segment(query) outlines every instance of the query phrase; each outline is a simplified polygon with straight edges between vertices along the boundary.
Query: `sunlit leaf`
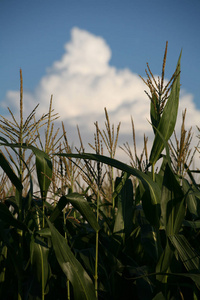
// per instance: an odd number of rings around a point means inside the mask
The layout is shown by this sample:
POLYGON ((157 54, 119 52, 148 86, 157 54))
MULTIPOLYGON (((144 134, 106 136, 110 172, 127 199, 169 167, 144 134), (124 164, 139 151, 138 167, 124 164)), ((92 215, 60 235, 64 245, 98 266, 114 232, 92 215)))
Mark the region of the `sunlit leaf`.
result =
POLYGON ((41 197, 45 199, 51 182, 52 174, 52 164, 51 160, 47 154, 43 151, 32 146, 28 146, 29 150, 30 148, 34 153, 36 157, 36 166, 38 181, 40 188, 41 193, 41 197))
POLYGON ((68 245, 67 241, 57 230, 47 218, 47 222, 51 231, 53 247, 55 252, 56 257, 60 266, 62 270, 65 274, 67 278, 71 283, 73 287, 74 299, 77 300, 92 300, 96 299, 94 286, 91 279, 80 263, 75 257, 68 245))

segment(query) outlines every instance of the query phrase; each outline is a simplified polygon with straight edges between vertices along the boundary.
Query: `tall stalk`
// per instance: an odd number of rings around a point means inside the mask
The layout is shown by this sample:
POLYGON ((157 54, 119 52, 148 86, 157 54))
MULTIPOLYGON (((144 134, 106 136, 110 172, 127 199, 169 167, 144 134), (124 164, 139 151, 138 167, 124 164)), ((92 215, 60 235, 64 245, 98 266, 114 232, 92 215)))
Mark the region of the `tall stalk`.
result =
MULTIPOLYGON (((95 273, 94 277, 95 283, 95 291, 96 297, 98 300, 98 255, 99 239, 99 233, 100 232, 96 231, 96 237, 95 254, 95 273)), ((96 218, 97 216, 97 221, 98 223, 99 213, 99 203, 100 197, 99 190, 98 188, 97 197, 97 213, 96 218)))
POLYGON ((152 164, 152 180, 155 181, 155 164, 152 164))
MULTIPOLYGON (((23 144, 23 82, 22 71, 20 68, 20 118, 19 143, 21 145, 23 144)), ((22 156, 23 150, 22 152, 22 147, 20 147, 19 150, 19 173, 21 184, 23 180, 23 165, 22 156)), ((19 196, 19 220, 22 221, 22 191, 19 196)))
MULTIPOLYGON (((19 140, 19 144, 22 145, 23 143, 23 84, 22 71, 20 68, 20 125, 19 140)), ((21 230, 19 230, 19 254, 21 262, 23 263, 23 231, 21 230)), ((20 172, 19 175, 21 183, 22 183, 23 179, 23 168, 22 153, 22 149, 20 146, 19 151, 19 162, 20 166, 19 171, 20 172)), ((22 201, 22 189, 19 193, 17 190, 17 192, 19 199, 19 220, 21 221, 23 220, 22 201)), ((22 286, 22 281, 21 276, 19 276, 18 281, 18 300, 20 300, 24 297, 22 297, 23 293, 22 286)))
MULTIPOLYGON (((66 283, 67 287, 67 299, 70 300, 71 299, 70 294, 70 282, 68 278, 67 279, 66 283)), ((66 227, 66 206, 63 211, 63 217, 64 223, 64 227, 66 227)), ((67 241, 67 234, 65 230, 65 238, 67 241)))
MULTIPOLYGON (((105 115, 106 119, 105 124, 106 130, 103 130, 101 131, 98 126, 98 122, 95 123, 95 124, 98 134, 100 134, 103 141, 106 146, 107 150, 109 154, 110 158, 115 158, 115 153, 116 151, 119 134, 120 126, 121 126, 121 122, 120 121, 117 127, 116 135, 115 136, 114 125, 111 126, 108 113, 106 108, 104 108, 105 112, 105 115)), ((112 199, 111 199, 113 209, 115 206, 115 199, 113 196, 113 195, 115 188, 114 172, 114 168, 111 166, 109 168, 110 171, 109 172, 111 187, 111 191, 112 199)))
MULTIPOLYGON (((60 171, 61 187, 62 195, 66 194, 65 193, 65 189, 66 187, 65 180, 67 178, 64 178, 63 169, 63 164, 62 164, 63 162, 61 158, 60 159, 60 171)), ((64 232, 64 236, 67 241, 66 223, 66 217, 67 207, 65 206, 63 210, 63 221, 65 230, 64 232)), ((70 282, 68 278, 67 278, 66 282, 67 290, 67 299, 69 300, 71 299, 70 294, 70 282)), ((72 185, 72 193, 73 191, 73 183, 72 185)), ((61 145, 60 147, 60 153, 61 151, 61 145)))

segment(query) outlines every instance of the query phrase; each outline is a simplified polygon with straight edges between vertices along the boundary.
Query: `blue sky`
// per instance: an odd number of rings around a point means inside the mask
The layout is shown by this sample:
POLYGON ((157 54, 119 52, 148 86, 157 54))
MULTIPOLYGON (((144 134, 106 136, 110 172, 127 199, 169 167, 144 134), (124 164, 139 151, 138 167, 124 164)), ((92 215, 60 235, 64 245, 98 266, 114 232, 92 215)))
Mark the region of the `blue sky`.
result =
MULTIPOLYGON (((5 114, 5 106, 8 105, 16 109, 16 93, 19 89, 19 69, 22 67, 25 93, 24 100, 27 96, 27 108, 30 102, 43 101, 43 107, 48 104, 42 97, 45 92, 48 99, 52 93, 59 104, 57 109, 61 111, 62 101, 69 101, 77 96, 77 92, 73 93, 72 85, 76 88, 81 83, 73 76, 73 82, 68 72, 73 64, 77 52, 77 58, 83 68, 81 60, 90 61, 89 57, 81 57, 81 42, 91 46, 88 53, 96 51, 96 55, 93 59, 93 66, 102 54, 102 64, 106 68, 101 75, 95 73, 90 82, 84 77, 85 86, 80 91, 84 98, 89 97, 96 97, 100 99, 100 86, 111 91, 115 83, 119 85, 119 93, 123 91, 116 105, 112 105, 115 101, 114 96, 102 92, 102 97, 107 96, 106 103, 111 103, 109 108, 115 122, 120 115, 125 120, 124 113, 128 112, 136 118, 143 112, 146 118, 145 106, 149 105, 148 99, 143 103, 145 95, 139 96, 144 88, 140 85, 137 79, 138 74, 145 76, 146 62, 149 62, 151 69, 154 74, 160 75, 163 56, 166 41, 169 41, 166 71, 168 78, 174 70, 181 49, 183 49, 181 68, 181 82, 185 97, 182 106, 192 107, 189 119, 197 111, 194 122, 199 119, 200 101, 199 82, 200 54, 200 1, 171 0, 167 1, 157 0, 132 1, 124 0, 83 0, 79 1, 65 0, 56 1, 48 0, 39 1, 19 0, 0 0, 0 103, 0 114, 5 114), (59 80, 65 84, 71 82, 69 95, 65 89, 61 96, 59 80), (132 82, 138 92, 131 96, 134 92, 128 87, 130 94, 124 90, 128 83, 132 82), (95 47, 97 41, 99 36, 102 43, 95 47), (73 53, 69 54, 67 43, 73 53), (98 89, 93 83, 98 82, 98 89), (102 74, 107 74, 104 80, 102 74), (13 91, 12 95, 7 92, 13 91), (66 99, 63 98, 66 92, 66 99), (78 52, 76 46, 80 48, 78 52), (60 61, 60 65, 55 63, 60 61), (137 96, 140 100, 136 101, 137 96)), ((77 102, 73 109, 64 118, 71 119, 70 127, 74 125, 79 119, 84 128, 84 117, 94 113, 96 109, 90 111, 90 105, 86 102, 85 106, 77 102), (83 119, 79 118, 83 107, 83 119), (74 111, 80 107, 79 114, 74 111)), ((97 105, 97 110, 102 108, 97 105)), ((96 112, 95 117, 99 117, 96 112)))

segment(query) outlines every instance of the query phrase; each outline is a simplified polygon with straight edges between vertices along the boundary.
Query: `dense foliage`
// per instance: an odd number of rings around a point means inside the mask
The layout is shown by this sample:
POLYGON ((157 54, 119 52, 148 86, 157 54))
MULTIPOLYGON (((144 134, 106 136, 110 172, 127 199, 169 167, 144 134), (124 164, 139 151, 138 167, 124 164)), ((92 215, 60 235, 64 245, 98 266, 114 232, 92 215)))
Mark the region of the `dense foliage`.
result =
POLYGON ((147 152, 147 139, 144 137, 144 150, 141 156, 137 156, 133 121, 134 156, 128 143, 124 145, 124 150, 132 160, 130 166, 115 159, 120 124, 115 137, 106 109, 106 130, 101 131, 97 122, 94 146, 90 145, 95 153, 86 153, 79 133, 81 148, 74 154, 68 142, 64 126, 62 123, 63 133, 59 138, 57 130, 54 134, 53 121, 57 118, 56 114, 52 115, 51 102, 49 112, 36 122, 34 109, 24 122, 23 118, 23 93, 21 72, 20 107, 20 122, 18 123, 11 111, 12 122, 2 117, 0 127, 1 139, 0 165, 3 171, 1 177, 0 196, 0 298, 5 300, 20 299, 78 299, 109 299, 200 299, 200 239, 199 235, 200 221, 199 207, 200 195, 199 185, 193 173, 198 171, 190 170, 188 159, 191 154, 189 147, 191 140, 190 131, 188 137, 184 128, 185 113, 183 114, 180 143, 175 135, 176 147, 170 140, 175 128, 179 102, 181 54, 176 69, 169 83, 164 87, 164 75, 167 50, 166 46, 161 79, 156 82, 148 65, 146 84, 149 88, 151 125, 154 133, 154 138, 149 158, 147 152), (43 145, 39 129, 47 125, 43 145), (103 155, 103 144, 107 148, 108 156, 103 155))

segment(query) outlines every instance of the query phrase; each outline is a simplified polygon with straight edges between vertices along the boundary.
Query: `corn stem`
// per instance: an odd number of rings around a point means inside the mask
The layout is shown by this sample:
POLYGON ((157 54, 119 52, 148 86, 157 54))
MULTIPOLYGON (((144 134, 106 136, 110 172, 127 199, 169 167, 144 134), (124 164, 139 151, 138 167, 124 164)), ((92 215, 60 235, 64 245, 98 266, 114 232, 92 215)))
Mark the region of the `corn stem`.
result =
MULTIPOLYGON (((95 273, 94 277, 95 283, 95 289, 96 299, 98 299, 98 254, 99 238, 99 233, 97 230, 96 235, 96 241, 95 258, 95 273)), ((97 199, 97 221, 98 223, 99 213, 99 201, 100 199, 99 190, 98 188, 97 199)))

